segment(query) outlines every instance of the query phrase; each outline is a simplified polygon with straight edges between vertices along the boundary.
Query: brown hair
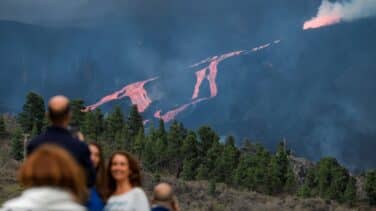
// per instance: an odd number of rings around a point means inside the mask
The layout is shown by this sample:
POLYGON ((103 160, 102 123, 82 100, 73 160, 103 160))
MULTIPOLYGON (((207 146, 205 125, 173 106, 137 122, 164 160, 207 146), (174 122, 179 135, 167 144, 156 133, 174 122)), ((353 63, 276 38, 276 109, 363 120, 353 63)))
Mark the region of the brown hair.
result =
POLYGON ((142 178, 139 163, 130 153, 123 151, 117 151, 112 154, 109 159, 107 167, 107 176, 108 180, 107 185, 107 192, 106 196, 107 199, 115 192, 116 188, 116 182, 111 173, 112 161, 115 156, 118 155, 124 156, 128 160, 129 170, 130 170, 129 181, 132 187, 141 187, 142 185, 142 178))
POLYGON ((96 180, 95 187, 102 199, 105 199, 106 195, 105 193, 106 191, 106 172, 104 159, 102 147, 97 143, 92 142, 88 144, 97 148, 99 153, 99 163, 97 168, 96 169, 96 180))
POLYGON ((57 146, 46 144, 40 147, 31 154, 21 166, 18 173, 18 179, 22 186, 28 188, 33 187, 50 186, 64 189, 72 193, 76 202, 83 203, 86 201, 88 194, 86 187, 86 178, 83 171, 69 153, 57 146))

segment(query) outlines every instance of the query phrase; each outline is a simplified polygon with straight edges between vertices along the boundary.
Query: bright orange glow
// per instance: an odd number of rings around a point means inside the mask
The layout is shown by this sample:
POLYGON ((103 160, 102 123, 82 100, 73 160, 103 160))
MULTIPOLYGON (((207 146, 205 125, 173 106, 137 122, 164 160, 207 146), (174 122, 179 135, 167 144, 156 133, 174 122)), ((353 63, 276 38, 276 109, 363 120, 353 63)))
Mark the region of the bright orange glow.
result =
POLYGON ((148 97, 147 92, 144 88, 144 85, 149 82, 157 79, 159 77, 155 77, 147 80, 137 82, 130 84, 115 92, 102 98, 101 100, 94 104, 86 107, 84 110, 85 112, 93 110, 105 103, 115 100, 118 100, 128 96, 133 104, 137 105, 138 111, 142 112, 151 104, 152 100, 148 97))
POLYGON ((195 73, 196 75, 196 83, 194 89, 193 96, 192 94, 192 99, 196 99, 198 96, 200 89, 200 87, 206 75, 207 68, 205 67, 204 69, 200 70, 195 73))
POLYGON ((334 24, 339 23, 341 20, 342 19, 338 16, 332 15, 328 15, 326 16, 319 16, 314 18, 310 20, 305 22, 303 26, 303 28, 304 30, 318 28, 334 24))
MULTIPOLYGON (((218 67, 219 63, 229 58, 256 52, 257 51, 262 50, 280 42, 280 40, 275 40, 275 41, 247 50, 234 51, 217 56, 210 57, 190 66, 192 68, 205 64, 206 66, 195 72, 196 77, 196 81, 190 102, 184 104, 163 114, 161 110, 157 110, 154 114, 154 118, 163 119, 166 123, 176 118, 176 116, 191 106, 204 101, 212 99, 218 95, 218 90, 216 80, 218 72, 218 67), (210 96, 199 98, 200 88, 205 78, 207 81, 208 79, 210 91, 210 96)), ((149 82, 157 79, 159 77, 155 77, 147 80, 137 82, 130 84, 115 92, 102 98, 101 100, 94 104, 86 107, 84 111, 91 111, 108 102, 121 99, 128 96, 133 104, 136 104, 139 112, 144 112, 152 102, 148 95, 147 91, 145 90, 144 85, 149 82)), ((150 119, 146 119, 142 124, 147 124, 150 119)))
POLYGON ((164 122, 168 122, 176 118, 177 115, 187 109, 189 106, 194 105, 202 101, 210 99, 211 98, 200 98, 195 100, 190 102, 191 103, 184 104, 175 109, 171 110, 166 113, 162 115, 161 114, 161 110, 157 110, 154 114, 154 117, 160 119, 164 120, 164 122))
POLYGON ((192 101, 188 103, 182 105, 177 108, 171 110, 162 115, 161 110, 157 110, 154 114, 155 118, 163 119, 166 123, 176 118, 177 115, 185 110, 191 106, 203 101, 211 99, 217 96, 218 90, 216 82, 216 78, 218 73, 218 67, 219 63, 226 59, 236 56, 242 55, 262 50, 269 47, 273 44, 278 44, 281 40, 276 40, 272 43, 268 43, 254 48, 249 50, 236 51, 217 56, 210 57, 190 66, 191 68, 196 67, 200 65, 209 63, 207 66, 200 70, 196 71, 196 83, 193 92, 192 97, 192 101), (205 77, 209 81, 210 93, 210 97, 198 98, 201 86, 205 77))

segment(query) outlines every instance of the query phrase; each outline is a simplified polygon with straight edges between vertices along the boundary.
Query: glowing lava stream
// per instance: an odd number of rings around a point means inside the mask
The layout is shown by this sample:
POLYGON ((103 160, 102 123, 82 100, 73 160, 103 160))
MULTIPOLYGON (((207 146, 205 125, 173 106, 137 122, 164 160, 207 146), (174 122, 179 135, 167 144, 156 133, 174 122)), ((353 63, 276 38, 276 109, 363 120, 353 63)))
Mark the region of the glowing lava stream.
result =
POLYGON ((208 100, 217 96, 218 92, 216 82, 216 78, 218 71, 218 64, 222 61, 228 58, 241 55, 247 54, 261 50, 269 47, 274 44, 278 44, 281 40, 276 40, 270 43, 253 48, 250 50, 236 51, 217 56, 210 57, 197 63, 190 66, 191 67, 196 67, 202 64, 209 63, 209 65, 200 70, 196 72, 196 82, 193 93, 192 97, 192 101, 181 106, 175 109, 169 111, 162 115, 160 109, 154 113, 154 117, 157 118, 162 119, 166 122, 173 120, 177 115, 185 110, 190 106, 196 104, 205 100, 208 100), (209 81, 210 89, 210 97, 198 98, 197 100, 200 90, 200 88, 205 77, 209 81))
POLYGON ((145 111, 147 108, 151 103, 152 102, 148 96, 144 86, 148 82, 156 80, 159 77, 155 77, 146 80, 137 82, 130 84, 115 92, 102 98, 101 100, 94 104, 86 107, 83 111, 85 112, 93 110, 105 103, 115 100, 118 100, 128 96, 133 104, 137 105, 138 111, 141 112, 145 111))
POLYGON ((198 99, 197 99, 181 106, 175 109, 169 111, 162 115, 161 114, 161 110, 157 110, 154 114, 154 117, 160 119, 161 119, 165 122, 168 122, 174 119, 180 113, 185 110, 190 106, 196 104, 205 100, 211 99, 209 98, 200 98, 198 99))
MULTIPOLYGON (((196 77, 196 82, 190 102, 182 105, 165 113, 166 114, 162 114, 161 110, 157 110, 154 114, 155 119, 156 118, 162 119, 166 122, 173 120, 177 115, 187 109, 188 107, 204 101, 208 100, 217 96, 218 90, 216 82, 216 78, 218 73, 218 67, 219 63, 226 59, 236 56, 243 55, 258 51, 269 47, 280 42, 280 40, 275 40, 274 42, 263 45, 247 50, 235 51, 218 56, 210 57, 197 63, 190 66, 190 68, 196 67, 203 64, 207 64, 208 65, 195 73, 196 77), (200 92, 200 88, 204 79, 209 80, 210 92, 210 96, 198 98, 200 92)), ((94 104, 86 107, 83 111, 87 112, 93 110, 102 105, 106 103, 114 100, 118 100, 128 96, 133 104, 136 104, 139 112, 144 112, 148 108, 152 101, 148 96, 146 91, 144 85, 149 82, 158 79, 158 77, 154 77, 147 80, 137 82, 130 84, 115 92, 102 98, 101 100, 94 104)), ((143 124, 147 124, 150 120, 144 120, 143 124)))
POLYGON ((340 22, 341 20, 342 19, 338 16, 332 15, 333 16, 328 15, 326 16, 321 16, 317 17, 305 22, 303 26, 303 30, 319 28, 325 26, 332 25, 340 22))
POLYGON ((225 54, 219 56, 215 56, 201 61, 198 63, 192 65, 189 67, 196 67, 200 65, 205 63, 209 63, 209 65, 200 70, 196 72, 196 82, 192 96, 192 100, 197 98, 199 94, 201 85, 206 75, 206 77, 206 78, 209 82, 210 90, 210 97, 215 97, 218 93, 217 85, 216 82, 216 78, 218 71, 218 64, 222 61, 229 58, 258 51, 266 48, 272 45, 273 44, 277 44, 281 41, 276 39, 273 43, 269 43, 253 48, 250 50, 236 51, 225 54), (209 71, 209 73, 207 76, 207 71, 209 71))

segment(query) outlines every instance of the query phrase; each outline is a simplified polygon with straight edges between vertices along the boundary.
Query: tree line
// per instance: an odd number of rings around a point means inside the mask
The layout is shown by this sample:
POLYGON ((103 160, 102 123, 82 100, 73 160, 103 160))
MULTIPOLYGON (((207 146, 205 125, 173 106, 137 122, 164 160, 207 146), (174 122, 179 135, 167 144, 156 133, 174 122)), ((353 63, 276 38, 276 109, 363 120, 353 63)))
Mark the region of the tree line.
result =
MULTIPOLYGON (((116 150, 126 150, 132 152, 142 163, 145 170, 155 175, 168 174, 184 180, 208 180, 211 194, 215 194, 215 183, 224 183, 236 188, 250 190, 272 195, 284 193, 295 194, 302 197, 319 197, 353 205, 357 202, 356 179, 350 175, 348 170, 340 165, 335 158, 327 157, 318 161, 314 168, 310 169, 304 179, 303 185, 299 183, 289 158, 291 152, 287 147, 285 142, 279 142, 277 149, 273 154, 260 144, 252 142, 248 139, 244 140, 241 146, 237 146, 234 136, 228 136, 222 141, 219 136, 210 126, 202 126, 196 131, 188 129, 180 122, 174 121, 170 124, 168 130, 162 119, 155 127, 151 122, 146 129, 143 124, 143 119, 135 105, 130 108, 130 112, 126 116, 118 105, 109 112, 104 114, 100 109, 85 113, 80 111, 84 108, 84 101, 75 99, 71 103, 72 114, 72 125, 79 127, 87 140, 99 143, 104 149, 106 155, 116 150)), ((45 104, 43 98, 36 93, 31 92, 26 97, 26 101, 21 112, 17 117, 18 127, 9 134, 3 116, 0 120, 0 137, 11 137, 11 156, 17 160, 23 159, 23 134, 27 133, 32 137, 42 132, 48 124, 45 114, 45 104)), ((367 193, 369 204, 376 205, 376 170, 369 170, 365 175, 365 183, 364 188, 367 193)))

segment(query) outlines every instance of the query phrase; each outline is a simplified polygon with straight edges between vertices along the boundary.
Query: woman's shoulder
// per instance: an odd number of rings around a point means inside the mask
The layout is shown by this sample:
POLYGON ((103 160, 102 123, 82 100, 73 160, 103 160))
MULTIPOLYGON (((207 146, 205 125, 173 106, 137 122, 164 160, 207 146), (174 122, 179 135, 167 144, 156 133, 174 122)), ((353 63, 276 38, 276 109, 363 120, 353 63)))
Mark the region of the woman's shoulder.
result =
POLYGON ((139 195, 146 195, 143 189, 139 187, 136 187, 131 190, 134 194, 139 195))
POLYGON ((122 194, 116 195, 112 195, 109 199, 109 201, 112 200, 120 199, 126 197, 126 198, 134 196, 140 197, 138 196, 146 196, 146 195, 142 188, 138 187, 135 187, 133 188, 129 191, 122 194))
POLYGON ((74 202, 71 198, 69 194, 62 191, 59 191, 52 188, 32 188, 24 191, 20 196, 10 200, 4 203, 1 210, 21 210, 25 209, 34 211, 35 210, 67 210, 82 211, 86 209, 84 207, 74 202))

